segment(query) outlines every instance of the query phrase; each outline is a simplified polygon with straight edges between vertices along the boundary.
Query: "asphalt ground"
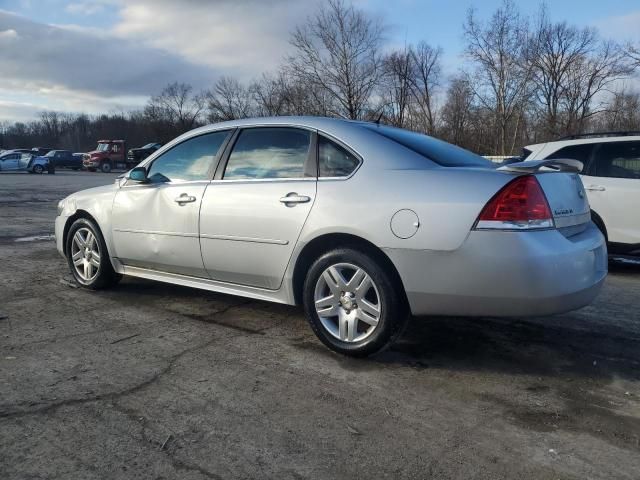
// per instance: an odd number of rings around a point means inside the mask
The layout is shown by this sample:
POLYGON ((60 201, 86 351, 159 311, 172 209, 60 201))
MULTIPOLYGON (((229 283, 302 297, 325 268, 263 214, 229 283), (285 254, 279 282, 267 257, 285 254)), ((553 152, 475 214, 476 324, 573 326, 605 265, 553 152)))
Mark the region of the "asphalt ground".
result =
POLYGON ((357 360, 336 355, 322 346, 307 325, 301 309, 126 277, 114 290, 95 292, 75 288, 64 260, 57 254, 52 236, 57 201, 73 191, 112 182, 116 175, 59 170, 55 175, 0 174, 0 479, 184 478, 371 479, 375 478, 494 479, 640 479, 640 265, 612 263, 603 291, 592 305, 565 315, 532 319, 414 318, 398 345, 374 358, 357 360))

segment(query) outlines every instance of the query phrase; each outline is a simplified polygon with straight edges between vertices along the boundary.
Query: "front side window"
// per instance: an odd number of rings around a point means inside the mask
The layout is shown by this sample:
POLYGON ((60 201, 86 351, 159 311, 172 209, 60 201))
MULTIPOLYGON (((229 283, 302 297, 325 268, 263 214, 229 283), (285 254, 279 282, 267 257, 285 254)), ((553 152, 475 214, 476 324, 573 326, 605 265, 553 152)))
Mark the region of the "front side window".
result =
POLYGON ((237 140, 230 155, 224 174, 223 179, 259 179, 282 178, 300 178, 305 176, 305 165, 309 152, 311 137, 310 131, 294 128, 268 127, 264 128, 250 128, 242 131, 237 140))
POLYGON ((318 150, 319 172, 319 177, 340 177, 349 176, 357 167, 359 163, 358 159, 344 148, 323 136, 318 136, 318 150))
POLYGON ((209 172, 216 156, 228 134, 227 130, 201 135, 187 140, 175 146, 154 160, 148 171, 148 176, 151 181, 192 181, 209 179, 209 172))
POLYGON ((601 177, 640 179, 640 142, 608 142, 600 144, 594 155, 595 167, 595 175, 601 177))

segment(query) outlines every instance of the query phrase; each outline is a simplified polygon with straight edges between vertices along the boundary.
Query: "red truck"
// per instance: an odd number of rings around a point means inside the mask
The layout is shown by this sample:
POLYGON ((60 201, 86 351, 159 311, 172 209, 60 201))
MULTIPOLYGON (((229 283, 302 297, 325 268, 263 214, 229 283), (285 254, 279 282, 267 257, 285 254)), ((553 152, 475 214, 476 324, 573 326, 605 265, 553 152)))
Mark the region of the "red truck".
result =
POLYGON ((108 173, 114 168, 125 169, 131 168, 136 165, 129 165, 127 161, 125 140, 99 140, 97 147, 94 151, 88 152, 89 158, 83 159, 83 166, 90 171, 95 171, 99 169, 103 172, 108 173))

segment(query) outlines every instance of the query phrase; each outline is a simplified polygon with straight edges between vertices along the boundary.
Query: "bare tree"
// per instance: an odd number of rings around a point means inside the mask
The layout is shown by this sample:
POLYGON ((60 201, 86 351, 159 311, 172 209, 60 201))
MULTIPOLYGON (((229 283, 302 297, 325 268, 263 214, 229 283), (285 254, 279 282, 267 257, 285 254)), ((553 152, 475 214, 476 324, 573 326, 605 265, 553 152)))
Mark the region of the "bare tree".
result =
POLYGON ((411 52, 414 68, 414 74, 412 78, 411 88, 415 103, 417 112, 417 116, 420 123, 420 129, 429 134, 434 134, 436 128, 435 103, 435 97, 436 89, 440 86, 442 49, 439 47, 435 48, 425 42, 420 42, 411 52))
POLYGON ((296 51, 289 59, 288 70, 295 78, 309 86, 324 90, 335 102, 335 107, 331 113, 353 119, 361 118, 367 110, 367 103, 380 76, 380 60, 379 51, 382 38, 383 28, 380 22, 370 18, 364 12, 346 4, 343 0, 329 0, 327 4, 301 26, 294 29, 290 42, 296 51))
POLYGON ((623 49, 613 41, 603 41, 595 53, 587 57, 583 57, 569 69, 568 81, 563 102, 566 116, 565 131, 570 132, 579 132, 584 130, 588 119, 592 116, 606 109, 606 100, 603 94, 609 92, 611 86, 617 81, 629 75, 633 69, 625 57, 623 49))
POLYGON ((405 127, 410 105, 414 72, 413 65, 412 50, 406 46, 403 50, 394 51, 384 57, 382 64, 384 74, 383 79, 383 104, 382 108, 391 124, 400 127, 405 127))
POLYGON ((628 43, 625 48, 627 54, 630 60, 631 66, 636 69, 640 69, 640 42, 637 46, 631 43, 628 43))
POLYGON ((518 128, 518 112, 528 97, 532 68, 531 60, 535 53, 535 45, 528 30, 528 22, 522 18, 511 0, 506 0, 486 24, 477 19, 474 10, 470 8, 464 27, 464 33, 466 41, 466 55, 474 64, 473 78, 469 83, 482 106, 493 113, 495 127, 497 131, 496 148, 500 155, 504 155, 513 150, 518 128), (511 128, 511 143, 508 139, 511 128))
POLYGON ((168 129, 176 135, 183 133, 195 127, 199 122, 204 106, 204 96, 201 94, 192 95, 192 87, 187 84, 175 82, 168 85, 157 95, 151 97, 145 108, 145 113, 149 119, 157 125, 161 125, 164 130, 168 129))
POLYGON ((253 113, 253 100, 251 91, 236 79, 231 77, 222 76, 215 84, 212 90, 206 94, 208 110, 208 119, 213 122, 218 121, 222 121, 250 117, 253 113))
POLYGON ((474 92, 470 85, 467 76, 459 76, 451 79, 447 90, 446 97, 442 110, 442 136, 447 140, 455 144, 469 148, 472 143, 469 139, 469 131, 471 126, 474 92))
POLYGON ((249 88, 252 95, 255 106, 257 116, 285 115, 290 113, 289 106, 289 83, 284 72, 280 71, 275 75, 264 74, 257 80, 253 82, 249 88))
POLYGON ((556 136, 567 132, 561 118, 570 80, 574 74, 584 63, 586 57, 596 50, 598 40, 596 31, 592 28, 579 29, 569 25, 565 22, 557 23, 548 22, 546 11, 542 10, 540 19, 538 35, 539 42, 537 55, 533 58, 533 78, 536 88, 535 98, 542 111, 544 130, 550 136, 556 136))
POLYGON ((594 118, 595 129, 603 131, 636 131, 640 130, 640 93, 636 92, 629 92, 623 89, 614 93, 612 100, 606 109, 594 118))

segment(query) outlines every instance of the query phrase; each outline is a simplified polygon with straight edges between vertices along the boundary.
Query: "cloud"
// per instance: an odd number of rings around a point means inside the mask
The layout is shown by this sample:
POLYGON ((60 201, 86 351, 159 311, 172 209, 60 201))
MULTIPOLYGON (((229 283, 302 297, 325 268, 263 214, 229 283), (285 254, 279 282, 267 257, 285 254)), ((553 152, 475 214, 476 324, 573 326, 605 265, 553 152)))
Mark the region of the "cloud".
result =
POLYGON ((640 28, 637 26, 640 25, 640 10, 637 10, 624 15, 610 17, 602 19, 595 24, 603 35, 608 38, 612 38, 619 41, 624 42, 631 41, 636 42, 640 41, 640 28))
POLYGON ((72 14, 90 15, 94 15, 100 13, 104 11, 104 4, 99 2, 80 2, 68 4, 65 8, 66 11, 72 14))
MULTIPOLYGON (((88 28, 57 26, 38 23, 8 12, 0 11, 0 100, 15 100, 16 96, 27 95, 39 98, 42 102, 41 109, 49 108, 53 105, 73 107, 73 111, 95 111, 94 105, 105 106, 105 100, 120 106, 120 99, 146 97, 158 92, 169 82, 176 81, 188 83, 199 89, 209 87, 218 72, 210 66, 194 64, 178 54, 143 45, 136 41, 115 36, 107 32, 88 28)), ((0 117, 7 118, 10 114, 5 107, 0 106, 0 117)))
POLYGON ((23 111, 64 108, 88 112, 107 107, 119 108, 131 101, 133 106, 138 106, 169 83, 175 81, 189 83, 197 90, 209 88, 220 75, 233 75, 245 82, 278 67, 289 50, 288 40, 292 28, 303 21, 322 0, 242 0, 184 0, 180 1, 166 0, 77 0, 60 9, 71 18, 75 15, 103 15, 107 12, 115 19, 113 24, 97 26, 91 23, 54 25, 34 21, 24 16, 0 10, 0 103, 0 118, 10 118, 19 108, 13 103, 10 112, 6 102, 27 97, 23 111))
POLYGON ((246 80, 265 71, 273 70, 282 61, 289 49, 288 41, 291 29, 305 19, 318 5, 320 0, 274 0, 270 1, 254 0, 237 1, 223 0, 212 2, 205 0, 185 0, 178 2, 170 0, 143 0, 124 4, 120 12, 120 21, 113 30, 121 38, 136 39, 149 46, 180 54, 189 61, 211 67, 246 80))
POLYGON ((18 35, 15 29, 6 29, 8 30, 4 30, 0 31, 0 41, 9 41, 17 38, 19 36, 18 35))

